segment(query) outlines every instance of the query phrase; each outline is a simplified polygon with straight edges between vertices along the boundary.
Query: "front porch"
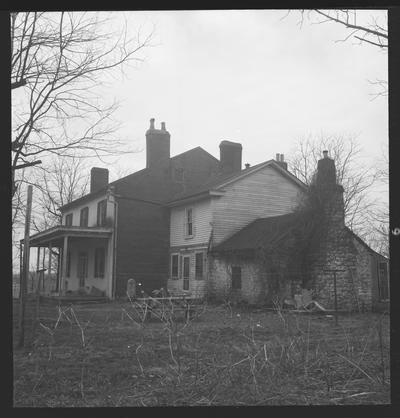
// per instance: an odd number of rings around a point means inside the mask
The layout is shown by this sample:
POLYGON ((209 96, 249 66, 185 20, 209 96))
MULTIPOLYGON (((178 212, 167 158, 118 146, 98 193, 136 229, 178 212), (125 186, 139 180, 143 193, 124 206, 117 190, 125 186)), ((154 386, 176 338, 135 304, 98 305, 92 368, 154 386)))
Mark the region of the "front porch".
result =
POLYGON ((33 291, 44 297, 81 299, 85 298, 112 298, 113 294, 114 260, 114 243, 113 228, 105 227, 85 227, 60 225, 38 233, 30 237, 29 248, 37 248, 36 272, 36 284, 31 284, 33 291))

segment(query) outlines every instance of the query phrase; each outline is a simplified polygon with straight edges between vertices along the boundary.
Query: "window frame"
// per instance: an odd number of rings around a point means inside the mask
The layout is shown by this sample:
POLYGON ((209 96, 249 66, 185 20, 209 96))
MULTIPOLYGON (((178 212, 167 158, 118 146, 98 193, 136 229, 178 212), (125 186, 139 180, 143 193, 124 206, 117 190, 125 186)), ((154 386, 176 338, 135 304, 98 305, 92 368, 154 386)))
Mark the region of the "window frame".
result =
POLYGON ((73 214, 72 212, 65 215, 65 226, 72 226, 73 222, 73 214))
POLYGON ((88 220, 89 212, 89 208, 87 205, 80 210, 80 227, 88 227, 88 220), (84 214, 85 214, 85 217, 81 216, 84 214), (85 222, 82 221, 85 220, 85 222))
POLYGON ((190 238, 194 237, 194 209, 193 207, 189 207, 185 209, 185 236, 186 238, 190 238), (189 233, 189 226, 190 224, 191 233, 189 233), (190 223, 189 220, 189 212, 190 214, 190 223))
POLYGON ((205 263, 205 259, 204 252, 200 251, 196 252, 195 253, 195 279, 199 280, 203 280, 204 279, 205 263), (201 256, 199 257, 201 260, 201 275, 198 275, 198 256, 201 256))
POLYGON ((242 267, 239 265, 232 265, 231 270, 231 284, 232 290, 241 290, 242 288, 242 267), (234 270, 238 271, 236 270, 239 269, 239 279, 234 272, 234 270))
POLYGON ((97 247, 95 248, 94 257, 94 278, 104 278, 105 276, 105 264, 106 254, 105 247, 97 247))
POLYGON ((107 199, 101 199, 97 204, 97 223, 96 221, 97 226, 105 226, 107 214, 107 199), (101 207, 104 206, 104 211, 101 210, 101 207))
POLYGON ((170 279, 173 280, 178 280, 180 276, 180 271, 179 254, 177 253, 171 253, 170 258, 170 279), (173 258, 176 257, 177 263, 176 267, 177 273, 175 276, 173 273, 173 258))

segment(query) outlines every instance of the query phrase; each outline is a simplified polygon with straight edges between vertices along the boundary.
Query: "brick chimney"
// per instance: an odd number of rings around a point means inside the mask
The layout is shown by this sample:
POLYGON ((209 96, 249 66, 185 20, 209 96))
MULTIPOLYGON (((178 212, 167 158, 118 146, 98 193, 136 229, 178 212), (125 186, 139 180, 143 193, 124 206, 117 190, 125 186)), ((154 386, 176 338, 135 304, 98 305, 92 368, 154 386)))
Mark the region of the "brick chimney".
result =
POLYGON ((146 133, 146 168, 152 168, 163 162, 168 160, 170 157, 170 134, 166 129, 165 122, 161 122, 161 129, 156 129, 154 125, 155 120, 153 117, 150 121, 150 126, 146 133))
POLYGON ((276 156, 276 161, 280 166, 286 170, 287 170, 287 162, 284 161, 284 154, 281 154, 277 153, 276 156))
POLYGON ((236 172, 241 171, 242 165, 242 144, 224 140, 219 144, 220 150, 220 168, 223 173, 228 174, 236 172))
POLYGON ((104 188, 108 185, 109 181, 109 170, 104 168, 94 167, 91 170, 90 189, 90 193, 92 193, 104 188))

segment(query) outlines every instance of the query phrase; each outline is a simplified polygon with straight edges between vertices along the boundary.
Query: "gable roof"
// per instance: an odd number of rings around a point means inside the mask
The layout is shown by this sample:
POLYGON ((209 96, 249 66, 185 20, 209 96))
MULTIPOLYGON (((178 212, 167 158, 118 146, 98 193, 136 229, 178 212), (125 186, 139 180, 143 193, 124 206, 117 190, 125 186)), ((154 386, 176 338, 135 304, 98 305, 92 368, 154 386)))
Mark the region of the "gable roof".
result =
MULTIPOLYGON (((154 176, 155 172, 159 171, 159 166, 155 169, 151 168, 145 168, 130 174, 107 184, 107 186, 94 192, 89 193, 73 201, 66 204, 59 208, 61 212, 105 194, 111 185, 117 188, 127 182, 132 189, 140 188, 145 188, 147 184, 149 184, 150 179, 154 176)), ((169 165, 182 162, 182 164, 187 157, 194 157, 194 155, 202 155, 217 164, 219 164, 219 160, 199 146, 172 157, 168 161, 169 165)), ((159 204, 163 204, 162 199, 160 199, 159 204)), ((134 190, 132 190, 133 194, 134 190)))
POLYGON ((349 228, 350 227, 345 226, 345 230, 356 240, 362 245, 371 253, 375 255, 377 255, 386 259, 388 258, 372 249, 368 244, 353 231, 349 228))
POLYGON ((209 195, 212 190, 220 190, 225 186, 256 172, 268 166, 272 167, 277 170, 283 175, 291 181, 302 188, 307 188, 306 184, 304 183, 287 170, 281 167, 276 161, 272 159, 234 173, 226 174, 217 173, 206 183, 200 186, 189 189, 184 192, 174 196, 168 203, 169 206, 173 206, 181 202, 191 198, 200 198, 209 195))

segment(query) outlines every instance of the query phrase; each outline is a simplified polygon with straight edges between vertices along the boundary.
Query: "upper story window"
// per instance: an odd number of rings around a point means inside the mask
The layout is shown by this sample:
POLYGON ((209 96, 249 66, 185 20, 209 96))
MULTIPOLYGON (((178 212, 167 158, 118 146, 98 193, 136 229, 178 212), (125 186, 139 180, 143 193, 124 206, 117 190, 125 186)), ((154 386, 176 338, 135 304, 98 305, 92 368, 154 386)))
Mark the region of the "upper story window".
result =
POLYGON ((236 290, 242 288, 241 267, 239 266, 232 266, 232 289, 236 290))
POLYGON ((179 255, 177 254, 172 254, 171 257, 171 279, 178 279, 179 277, 179 255))
POLYGON ((187 208, 186 211, 185 230, 185 235, 188 237, 190 237, 194 235, 193 215, 193 208, 187 208))
POLYGON ((103 201, 98 202, 97 209, 97 226, 103 226, 105 225, 106 215, 107 205, 107 201, 105 200, 101 200, 103 201))
POLYGON ((87 227, 88 225, 88 214, 89 208, 87 207, 85 207, 81 209, 80 214, 80 226, 83 227, 87 227))
POLYGON ((73 216, 73 214, 71 213, 65 216, 65 225, 68 226, 72 226, 73 216))
POLYGON ((175 181, 181 182, 184 181, 184 169, 181 167, 177 167, 179 168, 175 168, 174 177, 175 181))

